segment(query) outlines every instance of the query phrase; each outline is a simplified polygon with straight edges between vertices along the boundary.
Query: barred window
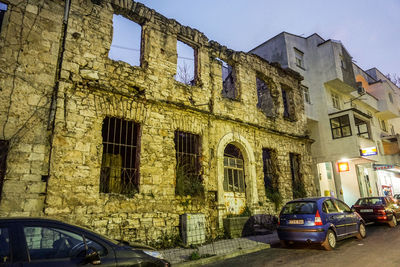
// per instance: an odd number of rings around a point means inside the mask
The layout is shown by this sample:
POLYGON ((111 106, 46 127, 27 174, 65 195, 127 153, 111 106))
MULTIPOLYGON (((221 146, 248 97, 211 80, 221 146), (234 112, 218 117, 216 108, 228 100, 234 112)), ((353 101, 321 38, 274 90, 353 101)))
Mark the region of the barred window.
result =
POLYGON ((238 192, 242 193, 245 192, 244 172, 243 157, 241 151, 235 145, 230 144, 225 148, 224 155, 224 190, 228 192, 228 191, 233 192, 238 192))
POLYGON ((5 176, 6 172, 6 164, 7 156, 9 148, 9 142, 5 140, 0 140, 0 199, 1 201, 2 190, 5 176))
POLYGON ((139 188, 139 164, 140 142, 140 125, 131 121, 127 121, 122 119, 110 117, 106 117, 103 122, 102 132, 103 142, 103 152, 100 182, 100 192, 107 193, 115 193, 131 195, 137 193, 139 188))
POLYGON ((174 138, 176 154, 176 191, 175 189, 177 195, 189 195, 193 196, 198 195, 202 195, 204 191, 203 188, 201 176, 200 153, 200 136, 198 135, 180 131, 175 131, 175 138, 174 138))

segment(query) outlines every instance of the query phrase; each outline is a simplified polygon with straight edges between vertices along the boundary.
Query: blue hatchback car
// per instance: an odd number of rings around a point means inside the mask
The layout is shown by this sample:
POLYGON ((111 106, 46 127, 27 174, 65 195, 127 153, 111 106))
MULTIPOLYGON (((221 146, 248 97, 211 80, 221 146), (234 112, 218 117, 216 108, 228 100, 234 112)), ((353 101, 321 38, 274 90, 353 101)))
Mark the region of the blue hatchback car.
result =
POLYGON ((360 239, 364 238, 366 235, 365 223, 358 213, 351 211, 350 207, 343 202, 335 198, 329 197, 317 197, 315 198, 306 198, 298 199, 288 202, 282 209, 280 213, 277 232, 282 245, 284 247, 295 242, 315 243, 319 243, 327 250, 332 250, 336 245, 336 240, 354 236, 360 239))

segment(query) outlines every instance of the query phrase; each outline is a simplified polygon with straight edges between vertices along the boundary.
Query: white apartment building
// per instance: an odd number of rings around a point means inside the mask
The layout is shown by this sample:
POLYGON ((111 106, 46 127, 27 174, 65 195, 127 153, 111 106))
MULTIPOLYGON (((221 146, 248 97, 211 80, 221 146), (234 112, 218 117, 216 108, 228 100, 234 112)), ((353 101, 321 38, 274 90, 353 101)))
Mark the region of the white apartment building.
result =
POLYGON ((360 197, 367 196, 400 193, 400 161, 398 135, 400 131, 400 90, 378 70, 374 68, 366 71, 354 64, 351 56, 340 41, 330 40, 325 40, 317 34, 313 34, 307 38, 283 32, 249 51, 271 62, 276 62, 285 68, 289 68, 298 72, 304 77, 303 83, 306 115, 308 128, 311 138, 315 140, 311 147, 315 170, 315 184, 320 186, 317 191, 321 196, 332 195, 341 199, 351 206, 360 197))

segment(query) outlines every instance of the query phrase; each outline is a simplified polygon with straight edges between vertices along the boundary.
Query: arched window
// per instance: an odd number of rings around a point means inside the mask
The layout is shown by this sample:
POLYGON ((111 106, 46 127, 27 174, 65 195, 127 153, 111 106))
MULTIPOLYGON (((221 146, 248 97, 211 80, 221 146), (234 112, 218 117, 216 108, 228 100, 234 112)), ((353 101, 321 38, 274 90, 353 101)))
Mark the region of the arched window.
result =
POLYGON ((244 172, 243 157, 241 152, 239 148, 232 144, 228 144, 224 151, 224 191, 237 192, 244 193, 245 191, 244 172))

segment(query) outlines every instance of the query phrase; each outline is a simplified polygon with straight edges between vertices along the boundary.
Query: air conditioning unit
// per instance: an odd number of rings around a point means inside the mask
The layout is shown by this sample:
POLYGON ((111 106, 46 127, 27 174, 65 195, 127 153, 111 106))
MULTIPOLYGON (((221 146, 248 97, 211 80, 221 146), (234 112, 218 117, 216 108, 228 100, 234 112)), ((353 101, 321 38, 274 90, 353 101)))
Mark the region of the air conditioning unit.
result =
POLYGON ((361 95, 365 94, 365 88, 361 86, 360 85, 357 89, 358 94, 361 95))
POLYGON ((205 234, 205 215, 203 214, 189 214, 187 213, 180 216, 180 224, 182 240, 185 245, 192 245, 201 244, 205 242, 206 235, 205 234))

